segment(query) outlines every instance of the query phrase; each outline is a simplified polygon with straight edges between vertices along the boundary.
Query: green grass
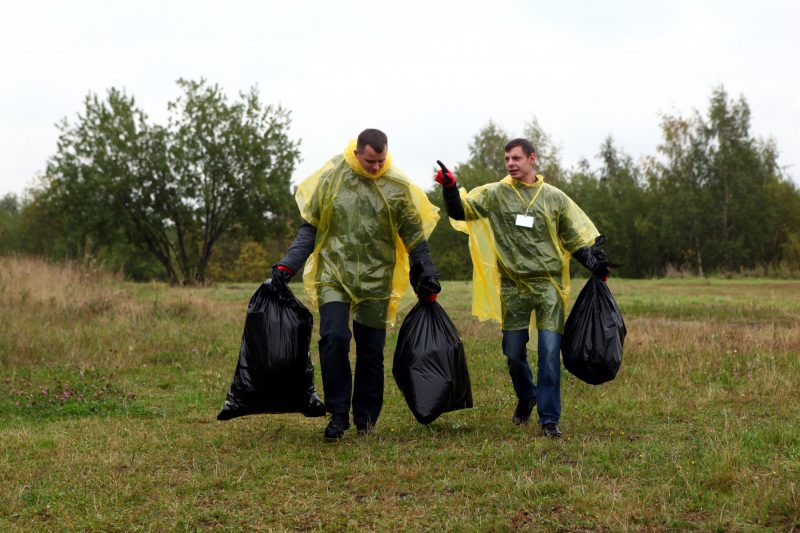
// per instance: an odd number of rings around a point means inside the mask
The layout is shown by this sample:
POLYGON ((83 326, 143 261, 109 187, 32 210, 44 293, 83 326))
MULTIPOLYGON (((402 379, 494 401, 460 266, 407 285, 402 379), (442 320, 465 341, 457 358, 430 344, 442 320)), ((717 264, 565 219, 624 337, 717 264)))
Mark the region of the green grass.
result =
MULTIPOLYGON (((616 381, 593 387, 562 374, 562 442, 540 438, 535 424, 518 428, 509 422, 515 402, 500 347, 499 327, 469 317, 469 284, 446 281, 440 300, 463 335, 473 386, 475 408, 443 415, 429 427, 416 423, 390 375, 398 327, 389 332, 386 353, 386 399, 376 435, 360 439, 351 431, 337 444, 322 442, 323 419, 307 419, 299 415, 263 415, 216 422, 235 367, 246 304, 256 286, 235 283, 200 289, 177 289, 158 284, 131 284, 100 274, 88 276, 80 270, 0 258, 0 492, 0 531, 301 530, 715 530, 726 531, 800 529, 800 281, 718 279, 610 280, 629 330, 622 367, 616 381)), ((321 390, 315 335, 312 351, 321 390)), ((575 280, 573 298, 583 284, 575 280)))

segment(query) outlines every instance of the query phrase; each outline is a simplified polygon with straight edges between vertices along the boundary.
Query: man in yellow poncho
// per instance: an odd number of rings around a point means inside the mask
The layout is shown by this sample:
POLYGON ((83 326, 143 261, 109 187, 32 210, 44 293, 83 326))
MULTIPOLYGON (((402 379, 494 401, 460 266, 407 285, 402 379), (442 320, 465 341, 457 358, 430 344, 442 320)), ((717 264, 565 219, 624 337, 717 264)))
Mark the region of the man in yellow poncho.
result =
POLYGON ((360 435, 372 433, 383 403, 384 376, 383 355, 387 328, 393 323, 399 302, 409 286, 409 258, 414 266, 411 284, 419 297, 432 300, 440 290, 437 272, 426 241, 438 219, 437 210, 422 191, 392 164, 386 135, 377 129, 367 129, 346 147, 343 154, 335 156, 300 184, 295 196, 304 221, 287 253, 273 268, 273 278, 280 277, 287 281, 305 264, 304 281, 312 306, 318 307, 320 319, 319 351, 326 410, 332 414, 323 436, 328 440, 339 440, 350 426, 349 415, 352 402, 353 420, 360 435), (355 337, 356 359, 354 380, 349 361, 350 337, 355 337), (350 314, 353 321, 352 333, 349 327, 350 314))
POLYGON ((475 188, 468 194, 463 190, 459 193, 454 176, 443 165, 435 180, 442 185, 446 208, 454 227, 469 234, 474 269, 473 282, 473 313, 481 319, 496 319, 502 324, 502 346, 518 401, 512 419, 513 424, 527 423, 535 404, 543 434, 559 439, 562 435, 558 426, 561 413, 560 390, 560 345, 569 293, 569 261, 571 254, 597 275, 607 276, 607 260, 591 247, 598 235, 595 226, 578 206, 562 191, 544 182, 544 177, 535 173, 536 151, 527 139, 514 139, 505 146, 505 162, 509 175, 500 181, 475 188), (538 371, 535 383, 525 351, 533 312, 538 333, 538 371))

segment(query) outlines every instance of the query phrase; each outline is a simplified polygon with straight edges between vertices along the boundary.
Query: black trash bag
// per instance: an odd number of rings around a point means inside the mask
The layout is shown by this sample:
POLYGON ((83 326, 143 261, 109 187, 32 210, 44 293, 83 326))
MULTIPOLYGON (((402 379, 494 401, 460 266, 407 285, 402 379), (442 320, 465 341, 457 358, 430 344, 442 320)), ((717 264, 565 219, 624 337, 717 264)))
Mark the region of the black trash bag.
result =
POLYGON ((313 317, 310 311, 296 299, 284 282, 268 280, 258 288, 249 303, 238 361, 230 389, 222 410, 216 418, 220 420, 261 413, 282 413, 299 412, 309 417, 326 415, 324 405, 315 392, 313 367, 309 350, 313 324, 313 317))
POLYGON ((430 424, 443 413, 473 407, 470 379, 462 341, 456 328, 443 308, 436 302, 418 301, 405 318, 401 326, 394 356, 392 372, 395 380, 415 418, 422 424, 430 424))
POLYGON ((591 276, 579 294, 566 322, 561 347, 564 366, 571 373, 588 384, 600 384, 614 379, 621 365, 624 340, 627 332, 621 313, 606 283, 595 276, 591 276))

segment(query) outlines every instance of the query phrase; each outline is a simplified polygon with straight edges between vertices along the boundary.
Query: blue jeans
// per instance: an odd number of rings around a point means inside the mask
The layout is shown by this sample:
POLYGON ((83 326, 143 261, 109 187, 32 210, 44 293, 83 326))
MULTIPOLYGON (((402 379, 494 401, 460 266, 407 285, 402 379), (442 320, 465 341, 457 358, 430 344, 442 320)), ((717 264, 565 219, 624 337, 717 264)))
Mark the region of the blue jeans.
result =
POLYGON ((559 423, 561 409, 560 394, 560 354, 561 334, 547 330, 538 330, 538 362, 537 383, 534 382, 531 369, 527 359, 526 346, 529 339, 529 335, 527 330, 503 330, 502 345, 503 352, 507 359, 509 371, 517 397, 521 400, 536 400, 539 424, 559 423))

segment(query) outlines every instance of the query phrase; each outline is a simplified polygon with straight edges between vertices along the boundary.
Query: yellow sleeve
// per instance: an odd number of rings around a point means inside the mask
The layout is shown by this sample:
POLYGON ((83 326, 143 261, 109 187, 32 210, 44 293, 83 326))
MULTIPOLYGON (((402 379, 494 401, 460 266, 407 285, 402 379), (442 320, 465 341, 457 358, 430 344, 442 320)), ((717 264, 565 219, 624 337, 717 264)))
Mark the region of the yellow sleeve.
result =
POLYGON ((476 187, 469 194, 462 188, 460 192, 466 220, 462 221, 450 220, 452 227, 469 235, 469 248, 473 266, 473 285, 472 314, 482 321, 491 319, 502 323, 502 318, 500 296, 500 277, 497 265, 497 256, 494 236, 489 219, 485 217, 486 201, 490 194, 490 188, 493 184, 476 187))

